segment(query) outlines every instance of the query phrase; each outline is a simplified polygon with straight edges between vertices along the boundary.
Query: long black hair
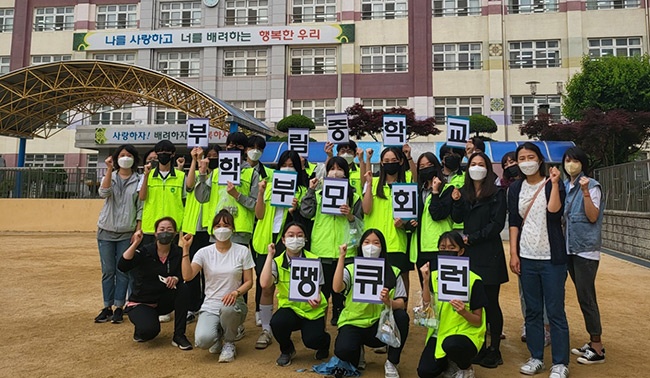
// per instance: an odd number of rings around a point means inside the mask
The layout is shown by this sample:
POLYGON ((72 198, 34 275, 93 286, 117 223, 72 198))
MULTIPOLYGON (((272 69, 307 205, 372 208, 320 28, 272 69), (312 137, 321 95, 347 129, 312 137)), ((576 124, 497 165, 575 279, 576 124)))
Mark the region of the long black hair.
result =
POLYGON ((387 257, 387 245, 384 236, 381 231, 377 229, 372 228, 365 231, 361 237, 359 246, 357 249, 357 254, 359 257, 363 257, 362 247, 363 245, 363 241, 371 234, 375 234, 379 240, 381 247, 381 249, 379 257, 384 259, 384 287, 389 289, 393 289, 396 285, 397 278, 387 257))
POLYGON ((306 172, 302 167, 300 157, 297 152, 290 150, 285 150, 280 156, 278 162, 278 169, 280 169, 286 160, 291 160, 292 164, 298 175, 298 185, 306 188, 309 187, 309 178, 306 172))
POLYGON ((536 154, 540 163, 539 172, 541 176, 546 177, 546 166, 545 159, 539 147, 531 142, 525 142, 525 143, 517 147, 516 152, 517 160, 518 162, 518 155, 520 151, 524 149, 532 151, 536 154))
POLYGON ((392 147, 386 147, 381 153, 380 157, 381 165, 380 163, 379 179, 375 194, 378 198, 386 199, 386 196, 384 192, 384 186, 386 182, 386 174, 383 163, 383 158, 387 152, 392 152, 398 160, 399 165, 400 163, 400 168, 397 174, 397 178, 396 182, 402 183, 406 182, 404 164, 403 153, 400 148, 392 147))
POLYGON ((474 152, 468 160, 468 166, 463 187, 461 189, 462 197, 471 203, 488 198, 495 194, 498 190, 496 183, 497 176, 493 171, 492 163, 487 155, 482 152, 474 152), (474 186, 474 180, 470 177, 469 170, 472 160, 476 158, 483 158, 487 170, 487 174, 480 186, 480 194, 477 196, 474 186))
MULTIPOLYGON (((444 178, 442 174, 442 166, 440 162, 436 156, 432 152, 428 151, 421 154, 418 158, 416 166, 419 173, 420 167, 420 162, 425 158, 430 162, 437 172, 434 176, 439 178, 444 183, 444 178)), ((418 178, 417 182, 419 191, 423 189, 427 183, 424 179, 421 178, 420 174, 418 174, 418 178)))
POLYGON ((354 189, 349 183, 349 165, 345 159, 338 156, 334 156, 328 160, 326 166, 326 175, 335 165, 342 169, 345 177, 348 181, 348 205, 351 211, 354 205, 354 189))

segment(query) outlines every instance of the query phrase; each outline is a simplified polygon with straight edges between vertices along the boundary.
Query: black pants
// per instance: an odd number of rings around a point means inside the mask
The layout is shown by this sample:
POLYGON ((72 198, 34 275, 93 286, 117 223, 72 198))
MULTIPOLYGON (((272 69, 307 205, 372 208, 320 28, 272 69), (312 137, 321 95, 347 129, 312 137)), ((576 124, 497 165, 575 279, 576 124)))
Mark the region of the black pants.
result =
POLYGON ((491 340, 490 345, 491 346, 498 350, 500 347, 501 336, 503 329, 503 314, 499 302, 500 285, 488 285, 484 285, 486 295, 488 300, 485 308, 486 314, 486 321, 490 326, 490 336, 491 340))
MULTIPOLYGON (((361 347, 365 345, 374 348, 382 347, 385 345, 376 337, 379 321, 378 321, 368 328, 362 328, 350 325, 340 327, 335 343, 335 348, 334 353, 340 360, 348 362, 358 367, 360 357, 361 347)), ((399 348, 388 347, 388 360, 395 365, 399 364, 400 360, 401 352, 407 339, 409 327, 409 316, 405 310, 400 309, 393 311, 395 321, 400 333, 401 345, 399 348)))
POLYGON ((185 335, 186 327, 186 319, 189 301, 189 291, 188 287, 185 283, 179 282, 176 289, 165 289, 155 308, 145 304, 127 307, 125 311, 128 315, 130 322, 134 324, 135 328, 134 333, 134 338, 146 341, 153 339, 160 333, 160 324, 157 316, 167 314, 175 310, 174 323, 174 336, 180 336, 185 335))
POLYGON ((270 323, 273 335, 280 346, 281 353, 285 354, 289 354, 296 350, 291 338, 292 331, 301 330, 302 341, 307 348, 317 350, 329 350, 331 339, 330 335, 325 331, 325 316, 314 320, 310 320, 300 317, 291 308, 279 308, 273 315, 270 323))
POLYGON ((324 284, 321 288, 322 292, 326 299, 332 298, 332 316, 337 317, 344 308, 344 304, 345 298, 342 294, 336 293, 332 290, 332 286, 334 274, 336 269, 336 261, 332 262, 328 261, 323 261, 322 263, 324 280, 324 284))
MULTIPOLYGON (((204 299, 204 289, 205 279, 202 270, 190 281, 186 283, 189 289, 189 310, 195 312, 199 311, 204 299)), ((192 244, 190 247, 190 259, 193 259, 197 251, 202 248, 210 245, 210 236, 207 231, 200 231, 195 233, 192 244)))
POLYGON ((447 369, 449 361, 450 360, 456 363, 460 369, 466 370, 471 366, 471 362, 477 353, 476 347, 470 339, 464 335, 450 335, 444 339, 441 346, 447 355, 438 361, 435 357, 436 337, 430 337, 420 358, 417 370, 419 378, 432 378, 437 377, 447 369))

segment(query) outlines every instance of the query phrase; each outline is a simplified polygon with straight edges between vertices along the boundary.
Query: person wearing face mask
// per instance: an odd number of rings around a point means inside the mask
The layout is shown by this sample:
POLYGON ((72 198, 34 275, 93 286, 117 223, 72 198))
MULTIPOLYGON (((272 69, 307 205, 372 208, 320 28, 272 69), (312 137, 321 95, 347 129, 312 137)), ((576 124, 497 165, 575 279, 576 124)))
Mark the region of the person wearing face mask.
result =
MULTIPOLYGON (((488 300, 485 294, 483 282, 480 276, 470 270, 469 283, 469 303, 465 303, 459 300, 443 301, 438 300, 438 274, 437 267, 428 263, 420 267, 422 279, 422 299, 424 306, 432 306, 439 322, 437 329, 428 328, 425 347, 421 355, 417 370, 419 378, 432 378, 440 376, 452 376, 456 378, 474 378, 474 371, 472 365, 472 359, 482 347, 486 330, 486 318, 483 308, 487 307, 488 300)), ((440 236, 438 245, 439 253, 454 256, 462 256, 465 251, 465 245, 460 235, 456 232, 445 232, 440 236)))
POLYGON ((406 311, 406 304, 407 292, 398 268, 391 265, 389 261, 386 246, 386 241, 380 230, 374 229, 367 229, 361 237, 359 250, 356 254, 360 257, 384 259, 384 287, 379 294, 382 304, 359 302, 353 300, 352 290, 355 274, 353 263, 346 264, 347 254, 347 243, 339 246, 339 256, 333 282, 333 291, 345 294, 345 306, 339 318, 338 327, 338 333, 335 343, 334 354, 341 360, 349 363, 356 367, 360 366, 364 344, 375 349, 386 346, 376 336, 382 310, 387 306, 392 307, 395 324, 399 330, 401 344, 399 348, 388 346, 387 351, 387 359, 384 365, 385 378, 399 378, 398 366, 403 348, 407 339, 409 327, 409 317, 406 311))
POLYGON ((262 136, 256 135, 252 135, 248 137, 247 144, 246 155, 247 153, 247 161, 250 166, 258 172, 260 179, 268 182, 272 179, 273 170, 260 162, 260 159, 263 153, 266 146, 266 140, 262 136))
POLYGON ((189 234, 184 235, 182 239, 183 248, 182 271, 184 281, 191 281, 201 270, 205 277, 205 298, 200 310, 195 330, 195 345, 202 349, 209 349, 209 353, 220 354, 219 362, 225 363, 234 361, 236 354, 235 343, 239 327, 245 319, 248 310, 242 296, 251 289, 253 282, 253 269, 255 265, 248 248, 235 243, 231 240, 234 230, 234 217, 226 210, 221 210, 216 215, 212 223, 213 233, 216 239, 215 243, 199 250, 190 262, 189 249, 192 243, 193 236, 189 234))
POLYGON ((503 315, 499 302, 500 285, 508 281, 508 276, 502 240, 500 234, 504 227, 506 214, 506 200, 505 191, 501 189, 495 184, 497 176, 492 169, 492 162, 483 152, 473 153, 469 158, 465 184, 460 190, 454 189, 452 196, 454 203, 452 210, 452 219, 456 222, 464 224, 463 239, 466 246, 466 253, 470 261, 470 270, 479 275, 483 281, 488 301, 485 307, 487 321, 490 325, 490 346, 487 348, 487 341, 474 360, 475 363, 487 368, 495 368, 503 363, 500 348, 501 335, 503 330, 503 315))
MULTIPOLYGON (((338 246, 345 243, 349 243, 350 235, 350 229, 360 228, 363 217, 363 213, 360 196, 350 186, 346 203, 340 207, 341 215, 326 214, 321 212, 322 196, 322 190, 317 190, 318 179, 314 178, 310 182, 309 188, 300 205, 300 213, 304 218, 313 220, 311 251, 320 258, 324 270, 325 282, 323 290, 326 299, 332 298, 332 313, 331 324, 335 326, 344 304, 344 297, 332 291, 332 282, 338 254, 338 246)), ((326 165, 327 177, 332 178, 349 179, 349 166, 344 158, 337 156, 329 159, 326 165)), ((349 247, 348 252, 348 257, 353 257, 356 251, 354 247, 349 247)))
MULTIPOLYGON (((292 259, 297 258, 318 259, 317 256, 304 249, 305 243, 305 228, 299 223, 287 223, 282 234, 283 243, 286 247, 285 251, 276 256, 276 247, 274 243, 269 244, 267 248, 268 252, 261 275, 262 287, 266 289, 277 286, 278 309, 273 315, 270 321, 274 336, 280 347, 280 355, 276 362, 278 366, 289 366, 296 353, 296 349, 291 339, 291 333, 300 329, 303 342, 307 348, 316 350, 315 359, 320 360, 329 357, 329 348, 331 339, 325 328, 325 314, 328 301, 319 289, 317 299, 311 299, 307 302, 296 302, 289 299, 289 289, 291 278, 290 268, 292 259)), ((320 287, 324 284, 323 271, 321 266, 319 278, 320 287)))
POLYGON ((100 213, 97 225, 97 238, 102 274, 103 308, 94 320, 97 324, 109 321, 113 323, 123 323, 123 308, 126 300, 127 290, 131 284, 129 275, 124 273, 117 269, 118 260, 134 239, 136 232, 140 232, 142 211, 142 203, 138 197, 137 188, 140 178, 137 169, 138 152, 132 145, 126 144, 118 147, 112 155, 105 159, 107 172, 103 178, 98 192, 100 197, 104 199, 104 204, 100 213))
POLYGON ((172 163, 176 149, 173 143, 168 140, 162 140, 155 145, 154 150, 157 156, 158 165, 154 168, 151 162, 145 165, 142 185, 139 191, 139 198, 143 202, 142 223, 142 229, 144 236, 143 242, 148 245, 154 241, 154 224, 157 219, 168 216, 173 218, 178 225, 182 223, 184 213, 185 181, 185 173, 174 168, 172 163))
POLYGON ((515 152, 511 151, 503 155, 501 162, 501 166, 503 171, 503 175, 498 184, 502 188, 507 189, 513 182, 524 177, 520 170, 517 163, 515 152))
POLYGON ((529 375, 540 373, 545 368, 543 363, 544 343, 543 307, 545 307, 550 325, 552 356, 552 364, 550 378, 564 378, 569 376, 569 333, 565 310, 565 283, 567 276, 567 261, 566 244, 562 228, 562 218, 566 195, 564 185, 560 179, 560 171, 554 167, 549 170, 549 179, 544 177, 544 159, 539 147, 529 141, 517 147, 516 154, 519 167, 526 178, 511 184, 508 193, 508 204, 510 235, 510 270, 520 276, 526 307, 526 341, 531 357, 520 369, 521 373, 529 375))
MULTIPOLYGON (((452 185, 457 189, 459 189, 465 184, 465 172, 462 171, 461 166, 462 157, 464 153, 462 149, 449 146, 445 143, 440 149, 441 163, 443 168, 442 172, 445 179, 445 183, 452 185)), ((451 227, 461 233, 464 227, 462 223, 454 223, 451 227)))
POLYGON ((189 295, 187 286, 181 278, 181 264, 182 254, 181 250, 173 241, 176 236, 177 228, 175 220, 170 217, 165 217, 156 221, 154 226, 156 242, 149 244, 141 244, 143 234, 138 232, 128 249, 122 254, 117 267, 124 272, 132 272, 134 279, 133 290, 126 305, 126 311, 130 321, 134 326, 133 340, 137 342, 145 342, 153 339, 160 333, 161 327, 158 319, 159 315, 175 312, 174 333, 171 344, 183 350, 189 350, 193 347, 185 335, 186 327, 186 317, 189 295))
POLYGON ((273 314, 273 296, 275 289, 273 285, 263 288, 260 281, 263 267, 267 258, 267 250, 269 243, 277 246, 278 250, 282 250, 282 236, 281 232, 285 225, 300 219, 298 209, 302 198, 307 191, 308 181, 307 174, 301 168, 299 155, 294 151, 287 150, 281 154, 278 163, 281 172, 293 172, 297 173, 297 188, 291 208, 281 207, 275 207, 271 205, 272 190, 264 180, 260 180, 258 198, 255 209, 257 221, 252 238, 251 248, 256 264, 256 273, 257 277, 255 297, 256 307, 256 323, 262 327, 262 331, 255 345, 256 349, 264 349, 272 343, 272 334, 270 322, 273 314), (296 167, 301 171, 296 172, 296 167))
POLYGON ((602 222, 604 210, 601 187, 598 181, 587 176, 589 169, 588 157, 578 146, 567 149, 563 157, 563 168, 568 177, 564 184, 568 189, 565 201, 565 210, 564 215, 568 257, 568 271, 576 289, 577 298, 579 303, 590 339, 583 347, 571 349, 572 354, 579 356, 577 362, 581 364, 596 364, 605 362, 605 350, 601 339, 602 329, 599 309, 596 296, 595 283, 600 257, 602 222))
MULTIPOLYGON (((361 196, 362 192, 362 178, 367 170, 363 160, 364 153, 363 149, 357 147, 357 144, 352 140, 347 141, 349 142, 336 144, 337 157, 338 156, 346 160, 350 169, 349 180, 351 185, 355 190, 357 194, 361 196), (355 156, 358 158, 359 164, 354 163, 355 156)), ((324 148, 327 156, 327 160, 323 166, 326 165, 329 159, 333 157, 333 149, 335 145, 331 142, 327 142, 324 148)), ((326 169, 322 169, 322 173, 317 175, 317 177, 321 178, 327 174, 326 169)))

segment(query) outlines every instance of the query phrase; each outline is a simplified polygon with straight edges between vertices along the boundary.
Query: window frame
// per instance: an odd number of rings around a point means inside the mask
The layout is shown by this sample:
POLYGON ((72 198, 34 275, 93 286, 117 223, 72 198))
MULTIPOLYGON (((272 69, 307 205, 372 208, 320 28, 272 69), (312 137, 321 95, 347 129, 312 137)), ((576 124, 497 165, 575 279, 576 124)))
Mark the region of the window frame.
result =
POLYGON ((337 74, 337 47, 315 47, 313 48, 291 48, 289 55, 289 71, 291 75, 318 75, 337 74), (300 61, 298 65, 294 64, 296 60, 300 61), (310 52, 312 54, 305 55, 303 54, 310 52), (306 64, 310 60, 311 60, 311 64, 306 64), (319 54, 319 50, 323 52, 319 54), (331 56, 328 52, 332 52, 331 56), (299 53, 301 55, 293 55, 299 53))
POLYGON ((370 111, 379 110, 384 111, 393 108, 408 107, 408 98, 387 98, 383 99, 379 98, 361 98, 360 102, 366 110, 370 111), (381 104, 377 103, 381 102, 381 104))
POLYGON ((460 43, 435 43, 432 47, 432 67, 433 71, 453 71, 482 70, 482 42, 462 42, 460 43), (436 61, 436 57, 441 57, 443 61, 436 61), (467 59, 463 61, 459 58, 463 58, 467 54, 467 59), (472 59, 478 54, 478 60, 472 59), (453 57, 453 60, 448 60, 448 57, 453 57))
POLYGON ((238 49, 236 50, 224 50, 224 59, 223 76, 226 77, 249 76, 266 76, 268 73, 268 49, 238 49), (237 62, 245 62, 244 67, 237 67, 237 62), (250 67, 248 66, 249 62, 254 62, 254 66, 250 67), (245 56, 236 57, 237 54, 244 54, 245 56), (252 52, 256 56, 249 56, 252 52), (234 55, 229 57, 230 53, 234 55), (263 56, 259 55, 263 52, 263 56), (263 62, 263 65, 259 64, 263 62))
POLYGON ((0 8, 0 32, 9 32, 13 31, 14 17, 15 12, 13 8, 0 8))
POLYGON ((468 117, 475 114, 483 114, 484 109, 483 96, 478 95, 476 96, 457 96, 459 97, 450 96, 434 97, 434 114, 436 121, 446 122, 448 116, 455 116, 468 117), (453 109, 453 113, 449 111, 453 109))
POLYGON ((138 24, 138 8, 137 4, 112 4, 108 5, 96 5, 96 21, 95 25, 97 30, 114 29, 124 29, 137 28, 138 24), (106 19, 100 21, 101 15, 106 19), (107 20, 113 17, 117 18, 114 20, 107 20), (117 8, 111 11, 111 7, 117 8), (120 21, 120 17, 124 17, 124 19, 120 21))
POLYGON ((510 101, 510 112, 511 124, 524 124, 529 120, 539 114, 540 105, 549 105, 549 114, 558 119, 561 117, 561 95, 556 94, 550 95, 539 94, 535 95, 511 96, 510 101), (520 109, 520 111, 516 111, 515 109, 520 109))
POLYGON ((482 13, 481 0, 432 0, 432 17, 467 16, 480 16, 482 13))
POLYGON ((32 55, 31 57, 31 61, 32 65, 45 64, 55 62, 68 61, 72 60, 72 55, 64 54, 60 55, 32 55), (47 60, 48 61, 43 61, 43 60, 47 60))
POLYGON ((587 38, 588 53, 591 59, 597 59, 607 55, 631 57, 634 56, 639 56, 643 54, 643 50, 642 37, 633 36, 635 37, 618 37, 596 38, 587 38), (630 44, 630 40, 638 40, 638 45, 630 44), (603 50, 611 50, 612 54, 602 54, 603 50), (611 45, 602 46, 604 41, 611 41, 611 45), (626 54, 622 55, 619 55, 619 50, 626 50, 626 54), (618 42, 621 42, 626 39, 626 45, 619 45, 618 42), (598 42, 600 46, 592 46, 592 42, 598 42), (630 54, 631 50, 638 50, 638 54, 634 53, 630 54), (599 54, 593 54, 591 53, 599 50, 599 54))
POLYGON ((159 26, 162 28, 180 28, 201 26, 202 24, 203 11, 202 10, 201 1, 165 1, 160 3, 160 8, 158 14, 159 26), (172 17, 175 13, 179 13, 180 18, 176 17, 177 18, 172 17), (185 17, 184 13, 189 13, 189 17, 185 17), (178 6, 178 9, 173 7, 178 6), (169 15, 166 17, 163 15, 169 15))
POLYGON ((33 30, 37 32, 44 31, 61 31, 74 30, 75 19, 74 16, 74 6, 64 6, 60 7, 44 7, 34 8, 34 19, 33 30), (62 21, 57 21, 57 17, 62 17, 62 21), (53 18, 53 21, 45 21, 48 18, 53 18), (39 22, 39 18, 43 20, 43 21, 39 22), (51 13, 47 12, 51 9, 51 13), (59 13, 62 9, 63 13, 59 13))
MULTIPOLYGON (((179 50, 177 51, 162 51, 158 53, 156 60, 156 69, 161 72, 177 78, 196 78, 200 77, 201 72, 201 51, 196 51, 179 50), (178 63, 178 67, 174 67, 170 67, 170 63, 178 63), (187 54, 191 55, 187 60, 182 57, 187 54), (161 67, 162 63, 166 63, 166 67, 161 67), (176 58, 172 57, 175 55, 179 56, 176 58), (168 57, 165 59, 161 59, 164 57, 168 57)), ((175 66, 176 64, 171 65, 175 66)))
POLYGON ((513 41, 508 41, 508 61, 510 69, 533 68, 554 68, 561 67, 562 62, 561 55, 561 47, 559 38, 552 40, 513 41), (558 55, 553 58, 548 58, 549 52, 558 55), (540 48, 538 44, 545 43, 546 48, 540 48), (518 52, 517 59, 513 59, 513 54, 518 52), (556 44, 556 47, 548 47, 549 44, 556 44), (543 52, 546 57, 537 57, 543 52), (519 48, 513 49, 513 45, 519 45, 519 48))
POLYGON ((408 72, 409 68, 408 55, 408 45, 375 45, 371 46, 360 46, 361 57, 360 72, 363 73, 403 73, 408 72), (393 57, 395 61, 394 63, 386 63, 386 57, 393 57), (404 62, 397 62, 398 58, 404 58, 404 62), (395 53, 387 52, 387 50, 395 49, 395 53), (398 53, 397 50, 403 48, 405 51, 398 53), (381 63, 376 61, 381 57, 381 63), (392 65, 393 69, 390 68, 392 65))
POLYGON ((377 20, 379 19, 384 20, 404 18, 408 17, 408 0, 361 0, 361 20, 377 20))
POLYGON ((224 21, 226 26, 257 25, 268 25, 270 21, 269 8, 269 0, 225 0, 224 21), (245 12, 247 15, 240 15, 241 12, 245 12), (260 3, 264 3, 264 5, 260 5, 260 3))
POLYGON ((598 10, 621 9, 635 9, 641 7, 641 0, 586 0, 586 10, 598 10))
POLYGON ((316 4, 316 2, 312 0, 292 0, 291 7, 291 12, 289 16, 290 23, 309 23, 316 22, 314 23, 327 22, 338 22, 337 7, 337 0, 320 0, 324 2, 316 4), (303 4, 307 1, 311 1, 311 4, 303 4), (318 12, 319 8, 321 8, 322 12, 318 12), (300 10, 299 14, 295 10, 300 10), (306 9, 310 11, 306 13, 306 9))
POLYGON ((235 100, 231 101, 226 101, 231 105, 242 110, 250 115, 263 122, 267 121, 266 120, 266 100, 235 100))
POLYGON ((301 114, 313 120, 316 126, 325 126, 326 115, 329 114, 336 113, 336 99, 322 99, 318 100, 291 100, 290 111, 291 114, 301 114), (308 111, 310 115, 304 113, 308 111), (318 106, 321 101, 322 105, 318 106))
POLYGON ((521 14, 542 13, 559 12, 559 0, 509 0, 507 5, 508 9, 508 14, 521 14))

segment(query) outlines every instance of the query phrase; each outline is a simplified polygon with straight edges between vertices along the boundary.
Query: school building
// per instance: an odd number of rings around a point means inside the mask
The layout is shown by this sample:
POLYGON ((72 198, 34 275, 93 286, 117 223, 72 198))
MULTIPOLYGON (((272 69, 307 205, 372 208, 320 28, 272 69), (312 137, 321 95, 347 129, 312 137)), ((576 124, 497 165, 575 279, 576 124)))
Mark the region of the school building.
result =
MULTIPOLYGON (((648 53, 650 18, 647 1, 633 0, 226 0, 0 0, 0 75, 27 66, 59 61, 89 59, 124 62, 166 73, 254 115, 271 127, 286 115, 297 113, 313 118, 318 126, 311 136, 325 140, 324 114, 341 111, 358 102, 371 109, 405 106, 413 108, 419 117, 435 116, 440 129, 444 128, 445 116, 481 113, 495 119, 500 129, 492 137, 498 140, 521 140, 517 126, 541 111, 560 115, 561 95, 568 80, 579 69, 582 56, 629 55, 648 53)), ((26 162, 30 166, 95 166, 98 161, 93 141, 80 135, 80 130, 97 127, 124 128, 150 128, 184 124, 187 116, 178 110, 155 107, 126 106, 119 109, 103 107, 90 114, 62 114, 61 131, 48 140, 28 140, 26 162)), ((9 166, 14 166, 18 142, 15 138, 0 137, 0 151, 9 166)), ((441 141, 444 134, 428 140, 441 141)))

